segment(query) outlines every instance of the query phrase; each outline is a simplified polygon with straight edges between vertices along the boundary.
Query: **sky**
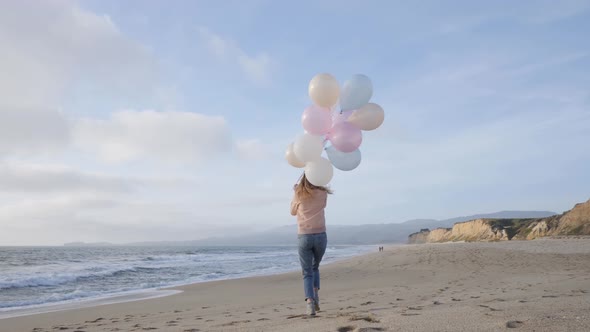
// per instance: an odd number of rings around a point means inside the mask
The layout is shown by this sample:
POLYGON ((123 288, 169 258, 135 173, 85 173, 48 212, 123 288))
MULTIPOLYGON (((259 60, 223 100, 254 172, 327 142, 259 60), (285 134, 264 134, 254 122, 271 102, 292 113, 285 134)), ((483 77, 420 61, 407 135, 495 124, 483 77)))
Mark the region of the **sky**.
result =
POLYGON ((284 158, 285 149, 302 130, 301 113, 311 103, 307 90, 310 79, 318 73, 329 72, 342 83, 358 72, 371 78, 374 88, 372 100, 385 109, 385 123, 377 130, 363 133, 361 166, 350 172, 335 171, 327 211, 327 226, 401 222, 418 217, 439 219, 504 210, 548 210, 560 213, 590 198, 590 42, 590 1, 368 1, 328 0, 291 2, 266 0, 182 1, 28 0, 0 2, 0 245, 58 245, 72 241, 107 241, 116 243, 163 240, 194 240, 211 236, 242 234, 296 223, 289 213, 292 187, 302 171, 288 165, 284 158))

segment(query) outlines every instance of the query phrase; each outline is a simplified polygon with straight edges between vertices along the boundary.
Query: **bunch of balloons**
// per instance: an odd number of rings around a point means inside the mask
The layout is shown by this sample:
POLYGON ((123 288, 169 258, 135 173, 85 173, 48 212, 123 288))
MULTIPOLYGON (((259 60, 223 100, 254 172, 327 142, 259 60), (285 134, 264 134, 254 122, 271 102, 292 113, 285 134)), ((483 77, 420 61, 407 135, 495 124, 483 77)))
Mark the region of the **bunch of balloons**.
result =
POLYGON ((339 83, 331 74, 322 73, 317 75, 310 81, 308 91, 310 97, 314 104, 306 108, 302 115, 302 124, 305 132, 297 137, 287 148, 285 157, 290 165, 297 168, 303 168, 307 178, 311 183, 317 186, 327 185, 333 177, 333 167, 343 171, 350 171, 358 167, 361 161, 361 153, 359 149, 362 142, 362 130, 367 131, 377 129, 384 122, 384 111, 379 105, 369 102, 372 96, 373 88, 370 80, 367 76, 360 74, 355 75, 349 80, 344 83, 341 90, 339 83), (325 149, 327 158, 321 155, 325 149), (328 141, 330 145, 326 147, 328 141))

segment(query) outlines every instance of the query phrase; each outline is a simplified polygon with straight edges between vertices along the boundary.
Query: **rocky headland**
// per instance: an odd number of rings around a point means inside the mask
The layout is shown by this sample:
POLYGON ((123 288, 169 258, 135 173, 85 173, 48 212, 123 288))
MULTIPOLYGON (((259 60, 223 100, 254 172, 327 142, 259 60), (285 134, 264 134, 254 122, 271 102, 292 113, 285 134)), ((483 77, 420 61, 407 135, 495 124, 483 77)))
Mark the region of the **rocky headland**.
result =
POLYGON ((420 243, 434 243, 463 241, 467 242, 484 241, 527 240, 550 236, 590 235, 590 199, 588 202, 576 204, 572 209, 561 214, 543 218, 511 219, 476 219, 468 221, 455 223, 452 228, 422 229, 418 232, 409 235, 408 242, 413 244, 420 243))

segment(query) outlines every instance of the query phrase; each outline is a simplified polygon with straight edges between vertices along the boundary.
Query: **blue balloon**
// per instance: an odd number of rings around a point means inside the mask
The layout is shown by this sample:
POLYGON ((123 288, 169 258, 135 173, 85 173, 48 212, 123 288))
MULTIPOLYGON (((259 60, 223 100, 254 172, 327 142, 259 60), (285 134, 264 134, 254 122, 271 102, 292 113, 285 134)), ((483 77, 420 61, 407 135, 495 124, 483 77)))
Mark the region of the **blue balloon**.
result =
POLYGON ((326 150, 328 158, 334 167, 340 170, 345 171, 350 171, 356 168, 360 165, 361 159, 361 153, 359 149, 357 149, 352 152, 347 153, 339 151, 333 146, 328 146, 326 150))
POLYGON ((363 106, 369 102, 372 96, 373 90, 371 80, 366 75, 358 74, 353 76, 350 80, 346 81, 343 86, 340 97, 340 104, 343 111, 355 110, 363 106))

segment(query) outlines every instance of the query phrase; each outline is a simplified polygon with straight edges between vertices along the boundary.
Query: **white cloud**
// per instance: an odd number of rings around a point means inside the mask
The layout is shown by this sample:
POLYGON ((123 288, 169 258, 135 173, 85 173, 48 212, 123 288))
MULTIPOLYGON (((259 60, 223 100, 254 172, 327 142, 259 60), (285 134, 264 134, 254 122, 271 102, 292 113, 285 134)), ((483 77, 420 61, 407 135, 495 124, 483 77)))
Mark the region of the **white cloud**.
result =
POLYGON ((77 194, 82 193, 98 193, 102 192, 107 194, 126 193, 131 192, 137 183, 137 181, 116 176, 77 170, 65 165, 43 163, 39 164, 11 161, 0 162, 0 191, 11 194, 18 193, 25 193, 28 197, 32 194, 41 194, 41 195, 61 193, 77 194))
POLYGON ((69 124, 63 113, 53 109, 2 107, 0 104, 0 156, 4 156, 12 154, 21 155, 35 155, 49 153, 62 150, 69 143, 69 124))
POLYGON ((108 120, 84 119, 76 123, 73 136, 75 146, 96 156, 107 162, 124 162, 147 158, 167 162, 201 162, 225 153, 231 150, 231 138, 229 129, 223 117, 184 112, 128 111, 120 111, 112 114, 108 120))
POLYGON ((261 84, 266 84, 270 82, 273 68, 275 64, 274 60, 266 53, 262 52, 255 55, 250 55, 245 51, 235 42, 230 39, 224 38, 206 28, 202 27, 198 30, 201 37, 204 41, 208 49, 213 55, 222 60, 233 62, 239 66, 241 71, 253 82, 261 84))
POLYGON ((82 241, 90 242, 99 241, 109 241, 117 243, 127 243, 136 241, 187 240, 195 240, 213 236, 242 234, 257 228, 251 224, 235 224, 227 216, 204 212, 210 210, 201 207, 190 209, 175 205, 164 204, 159 200, 136 199, 131 197, 119 197, 115 199, 104 193, 88 193, 76 195, 62 194, 36 198, 26 198, 14 202, 0 204, 0 224, 3 230, 0 234, 0 245, 59 245, 65 242, 82 241))
POLYGON ((145 48, 124 36, 108 16, 97 15, 81 8, 74 1, 7 1, 0 3, 0 110, 0 153, 16 152, 33 153, 61 148, 66 143, 68 135, 68 124, 64 114, 55 110, 61 107, 66 97, 72 97, 81 90, 101 91, 101 98, 119 95, 130 95, 151 89, 157 67, 145 48))
POLYGON ((55 102, 65 92, 64 88, 72 87, 73 79, 77 85, 92 81, 104 88, 116 90, 123 88, 129 88, 146 80, 155 72, 154 63, 145 47, 124 36, 108 16, 95 14, 81 8, 74 1, 46 1, 42 2, 24 1, 2 2, 0 13, 0 67, 3 77, 0 81, 0 90, 7 90, 15 92, 17 98, 22 96, 24 100, 18 99, 19 103, 32 99, 47 103, 55 102))

